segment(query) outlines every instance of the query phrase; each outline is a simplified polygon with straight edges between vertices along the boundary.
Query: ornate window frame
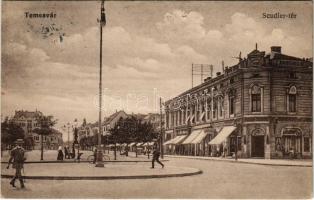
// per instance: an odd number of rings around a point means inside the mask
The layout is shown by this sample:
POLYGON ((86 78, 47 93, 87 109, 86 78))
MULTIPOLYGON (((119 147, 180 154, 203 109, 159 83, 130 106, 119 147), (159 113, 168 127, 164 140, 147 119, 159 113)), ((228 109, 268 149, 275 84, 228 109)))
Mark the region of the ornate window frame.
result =
POLYGON ((249 92, 250 99, 249 103, 249 107, 250 113, 254 114, 256 114, 254 113, 259 114, 264 112, 264 86, 257 83, 254 83, 250 85, 249 92), (261 97, 260 102, 261 106, 260 104, 260 111, 252 111, 252 94, 257 94, 259 92, 261 97))

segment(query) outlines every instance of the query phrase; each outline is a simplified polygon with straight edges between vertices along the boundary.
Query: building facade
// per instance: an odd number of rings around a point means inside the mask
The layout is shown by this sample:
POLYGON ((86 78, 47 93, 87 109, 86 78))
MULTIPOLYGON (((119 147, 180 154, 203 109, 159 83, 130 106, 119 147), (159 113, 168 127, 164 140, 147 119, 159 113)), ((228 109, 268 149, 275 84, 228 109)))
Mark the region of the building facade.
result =
MULTIPOLYGON (((25 134, 25 138, 31 137, 33 139, 34 143, 34 149, 41 149, 41 136, 36 133, 33 132, 34 129, 39 128, 39 124, 37 123, 37 119, 38 117, 43 115, 41 112, 36 110, 35 112, 20 110, 22 111, 15 111, 15 114, 13 118, 12 117, 13 122, 17 124, 23 129, 25 134)), ((58 146, 62 145, 63 142, 62 137, 62 133, 54 129, 53 128, 53 132, 49 135, 43 136, 43 143, 44 149, 58 149, 58 146)))
POLYGON ((273 46, 268 54, 263 51, 256 49, 249 53, 246 58, 239 58, 239 63, 231 67, 224 67, 222 73, 218 72, 215 78, 206 78, 202 84, 195 87, 166 102, 165 106, 166 118, 166 126, 164 147, 167 153, 174 154, 209 156, 215 156, 219 155, 234 156, 236 151, 239 157, 284 158, 292 152, 295 157, 300 158, 312 157, 312 68, 313 64, 310 59, 299 58, 282 54, 281 47, 273 46))

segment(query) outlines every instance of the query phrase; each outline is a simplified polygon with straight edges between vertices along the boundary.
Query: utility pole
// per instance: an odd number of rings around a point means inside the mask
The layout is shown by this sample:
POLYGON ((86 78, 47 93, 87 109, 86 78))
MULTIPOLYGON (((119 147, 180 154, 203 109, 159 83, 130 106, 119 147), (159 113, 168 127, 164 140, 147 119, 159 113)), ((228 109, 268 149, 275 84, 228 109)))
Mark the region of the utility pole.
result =
POLYGON ((164 156, 163 145, 163 124, 162 109, 162 100, 160 96, 160 144, 161 156, 162 160, 164 156))
POLYGON ((95 167, 104 167, 103 157, 101 147, 101 138, 103 130, 102 129, 102 30, 106 23, 105 14, 104 4, 104 0, 102 0, 101 5, 101 10, 100 29, 100 60, 99 79, 99 115, 98 126, 99 130, 98 135, 98 141, 97 156, 96 163, 95 167))

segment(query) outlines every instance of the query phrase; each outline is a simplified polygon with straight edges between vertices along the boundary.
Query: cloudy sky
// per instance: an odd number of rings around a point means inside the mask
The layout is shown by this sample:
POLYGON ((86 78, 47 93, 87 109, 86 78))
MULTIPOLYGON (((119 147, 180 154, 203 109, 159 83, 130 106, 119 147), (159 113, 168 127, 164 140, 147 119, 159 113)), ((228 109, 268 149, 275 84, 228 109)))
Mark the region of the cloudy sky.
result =
MULTIPOLYGON (((163 2, 120 2, 110 1, 105 3, 107 23, 103 33, 103 66, 105 115, 109 115, 116 110, 123 109, 130 113, 158 112, 159 95, 168 100, 191 87, 191 63, 213 64, 215 72, 221 70, 221 60, 228 66, 236 64, 236 60, 231 57, 236 56, 241 52, 245 55, 255 48, 257 42, 259 49, 268 52, 272 45, 281 45, 283 53, 301 57, 312 57, 312 2, 179 2, 175 1, 163 2), (277 13, 287 14, 292 12, 297 15, 296 19, 262 19, 262 13, 277 13)), ((3 1, 2 6, 2 109, 2 116, 12 116, 15 110, 39 110, 46 114, 54 115, 59 121, 58 126, 78 118, 80 122, 85 117, 88 122, 97 121, 99 53, 99 26, 96 19, 99 18, 100 2, 78 2, 72 1, 64 2, 15 2, 3 1), (56 13, 56 19, 31 19, 25 17, 25 12, 34 13, 56 13), (45 33, 43 27, 49 27, 50 33, 45 33)))

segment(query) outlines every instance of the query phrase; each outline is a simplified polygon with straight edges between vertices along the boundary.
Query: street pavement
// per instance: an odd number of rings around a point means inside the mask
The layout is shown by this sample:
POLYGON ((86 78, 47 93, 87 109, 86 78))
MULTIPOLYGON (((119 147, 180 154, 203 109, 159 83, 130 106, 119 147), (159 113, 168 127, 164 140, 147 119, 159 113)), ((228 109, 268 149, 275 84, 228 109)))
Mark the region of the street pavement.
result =
MULTIPOLYGON (((169 161, 165 163, 165 169, 169 166, 178 166, 202 169, 203 173, 198 175, 183 177, 148 179, 108 180, 26 180, 26 189, 12 188, 9 184, 9 179, 1 179, 2 184, 1 188, 3 197, 18 198, 237 198, 241 199, 246 198, 254 199, 259 198, 275 198, 308 199, 312 197, 312 167, 255 165, 251 164, 230 162, 219 162, 212 160, 198 160, 192 159, 168 157, 169 161)), ((118 174, 122 172, 118 168, 112 172, 118 174)), ((130 154, 131 159, 145 159, 143 158, 135 158, 130 154)), ((41 169, 44 170, 58 170, 58 168, 50 169, 41 169)), ((128 170, 132 170, 131 164, 128 170)), ((141 163, 145 165, 150 163, 141 163)), ((123 159, 119 155, 119 159, 123 159)), ((74 165, 79 163, 71 163, 74 165)))
POLYGON ((230 158, 218 157, 212 157, 192 156, 187 156, 171 155, 167 155, 166 158, 183 158, 192 159, 209 160, 222 161, 229 162, 248 163, 254 164, 269 165, 288 166, 295 166, 308 167, 312 167, 313 165, 312 159, 270 159, 250 158, 238 158, 236 162, 235 158, 228 157, 230 158))

